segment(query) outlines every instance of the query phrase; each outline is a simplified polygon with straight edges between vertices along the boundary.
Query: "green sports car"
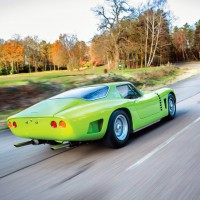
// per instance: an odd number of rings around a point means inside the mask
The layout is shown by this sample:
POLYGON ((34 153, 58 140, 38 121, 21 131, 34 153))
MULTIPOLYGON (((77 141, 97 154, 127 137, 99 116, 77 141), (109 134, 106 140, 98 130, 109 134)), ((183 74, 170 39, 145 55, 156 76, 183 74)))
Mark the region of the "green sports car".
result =
POLYGON ((31 139, 31 143, 35 144, 44 143, 50 143, 55 142, 63 144, 67 141, 71 142, 96 140, 103 139, 105 144, 113 148, 118 148, 123 147, 127 143, 130 133, 133 133, 154 123, 166 117, 169 119, 174 119, 176 112, 176 99, 174 91, 168 88, 159 89, 153 92, 145 93, 142 92, 129 82, 116 82, 104 84, 94 85, 72 89, 43 101, 36 104, 19 113, 8 118, 7 121, 8 126, 13 133, 18 136, 31 139))

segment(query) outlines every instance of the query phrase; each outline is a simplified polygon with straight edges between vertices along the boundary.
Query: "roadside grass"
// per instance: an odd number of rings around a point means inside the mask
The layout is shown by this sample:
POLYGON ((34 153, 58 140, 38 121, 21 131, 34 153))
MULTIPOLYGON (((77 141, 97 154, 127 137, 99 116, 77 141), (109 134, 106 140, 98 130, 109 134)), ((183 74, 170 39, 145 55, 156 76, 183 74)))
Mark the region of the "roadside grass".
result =
MULTIPOLYGON (((18 74, 6 76, 0 76, 0 87, 23 85, 29 84, 29 82, 35 82, 55 84, 60 84, 67 85, 64 83, 69 82, 73 82, 75 78, 76 79, 78 80, 83 78, 87 78, 94 77, 105 74, 104 71, 106 67, 104 65, 103 67, 99 67, 91 68, 79 71, 66 71, 68 70, 58 71, 38 72, 34 73, 18 74)), ((130 69, 121 70, 115 69, 113 69, 108 71, 108 73, 113 73, 127 77, 132 77, 132 75, 136 73, 143 72, 155 71, 158 67, 152 67, 148 68, 130 69)))
POLYGON ((172 80, 177 76, 185 72, 188 69, 184 69, 177 67, 173 67, 161 67, 141 68, 132 70, 128 69, 122 70, 110 70, 108 73, 104 74, 105 67, 97 67, 93 69, 89 69, 81 71, 75 71, 71 72, 67 71, 60 71, 40 72, 28 74, 20 74, 5 76, 0 77, 0 129, 5 128, 6 124, 5 120, 10 116, 40 101, 55 95, 66 90, 80 86, 110 82, 128 81, 133 83, 137 87, 144 89, 145 87, 164 84, 172 80))
POLYGON ((161 68, 156 68, 152 71, 142 71, 135 74, 132 76, 134 77, 144 86, 142 87, 148 86, 161 85, 161 84, 163 85, 172 80, 177 76, 185 72, 186 71, 184 71, 177 67, 167 67, 169 68, 163 67, 159 67, 161 68))

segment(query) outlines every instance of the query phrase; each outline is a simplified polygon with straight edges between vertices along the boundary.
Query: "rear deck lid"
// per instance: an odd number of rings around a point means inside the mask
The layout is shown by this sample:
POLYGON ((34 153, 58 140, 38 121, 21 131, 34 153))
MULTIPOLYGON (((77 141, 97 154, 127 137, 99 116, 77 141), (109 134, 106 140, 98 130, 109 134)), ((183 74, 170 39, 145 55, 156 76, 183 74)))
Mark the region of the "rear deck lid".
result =
POLYGON ((38 103, 32 106, 17 114, 12 116, 11 118, 32 117, 51 117, 58 113, 70 108, 71 108, 77 105, 84 104, 86 101, 82 99, 68 98, 64 99, 48 99, 38 103))

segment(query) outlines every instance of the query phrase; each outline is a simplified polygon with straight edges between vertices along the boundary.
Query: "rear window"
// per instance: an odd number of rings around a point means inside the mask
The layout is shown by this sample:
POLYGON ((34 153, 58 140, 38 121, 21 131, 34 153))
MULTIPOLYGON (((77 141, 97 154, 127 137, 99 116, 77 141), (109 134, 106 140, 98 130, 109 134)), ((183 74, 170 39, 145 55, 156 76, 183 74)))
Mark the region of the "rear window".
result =
POLYGON ((49 99, 56 99, 73 98, 81 98, 87 100, 94 100, 106 97, 107 93, 108 93, 109 87, 107 86, 91 86, 87 87, 77 88, 70 90, 69 90, 65 92, 55 96, 49 99))

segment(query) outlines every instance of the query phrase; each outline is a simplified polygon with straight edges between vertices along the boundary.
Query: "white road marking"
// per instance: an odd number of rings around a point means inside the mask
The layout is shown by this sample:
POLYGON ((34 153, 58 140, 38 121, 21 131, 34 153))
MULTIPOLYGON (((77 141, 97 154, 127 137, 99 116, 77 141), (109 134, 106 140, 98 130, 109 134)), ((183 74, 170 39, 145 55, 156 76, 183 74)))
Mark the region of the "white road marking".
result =
POLYGON ((200 121, 200 117, 198 118, 191 123, 180 131, 178 132, 174 135, 164 142, 162 143, 157 147, 145 156, 136 162, 132 165, 127 168, 126 171, 132 170, 143 163, 154 155, 158 152, 165 147, 174 140, 185 131, 195 124, 196 123, 200 121))

